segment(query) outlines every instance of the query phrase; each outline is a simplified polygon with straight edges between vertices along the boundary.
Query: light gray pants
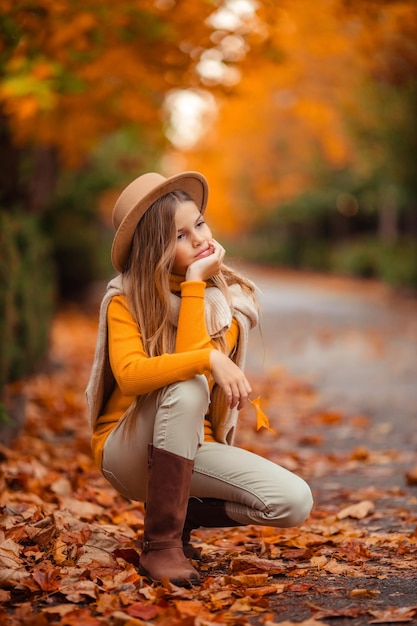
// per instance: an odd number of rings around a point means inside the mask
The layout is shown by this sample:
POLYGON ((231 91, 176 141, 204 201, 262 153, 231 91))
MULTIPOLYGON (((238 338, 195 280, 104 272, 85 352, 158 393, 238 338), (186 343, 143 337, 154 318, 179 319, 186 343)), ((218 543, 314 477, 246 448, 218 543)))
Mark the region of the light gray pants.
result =
POLYGON ((254 524, 279 527, 295 526, 305 521, 310 513, 313 501, 309 486, 299 477, 269 460, 240 448, 214 442, 204 442, 204 418, 210 401, 207 381, 204 376, 197 376, 187 381, 175 383, 148 395, 135 418, 132 429, 126 429, 126 420, 122 419, 107 439, 104 447, 102 471, 111 484, 128 499, 146 501, 148 443, 178 455, 194 460, 194 468, 190 488, 190 496, 202 498, 218 498, 226 501, 226 512, 231 519, 242 524, 254 524))

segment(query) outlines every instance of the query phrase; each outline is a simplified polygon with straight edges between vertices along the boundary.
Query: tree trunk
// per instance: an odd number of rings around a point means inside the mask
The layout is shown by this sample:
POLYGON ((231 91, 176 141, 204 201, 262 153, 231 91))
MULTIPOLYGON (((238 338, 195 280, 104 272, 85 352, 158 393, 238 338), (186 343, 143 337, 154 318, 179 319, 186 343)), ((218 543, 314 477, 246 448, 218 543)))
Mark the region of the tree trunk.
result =
POLYGON ((380 199, 378 229, 378 235, 380 240, 385 243, 395 243, 398 238, 398 223, 397 202, 395 190, 391 187, 385 187, 381 190, 380 199))
POLYGON ((42 210, 48 206, 51 201, 55 191, 59 167, 57 150, 52 146, 36 146, 32 152, 32 175, 28 185, 28 210, 33 213, 42 213, 42 210))
POLYGON ((0 113, 0 207, 6 209, 11 209, 22 201, 23 197, 19 172, 20 168, 21 151, 13 144, 9 130, 6 117, 0 113))
POLYGON ((0 111, 0 205, 3 209, 12 210, 17 206, 21 206, 26 210, 33 213, 41 213, 49 204, 55 191, 59 169, 58 154, 56 148, 52 146, 37 146, 32 149, 20 149, 14 144, 8 128, 7 119, 0 111), (22 163, 27 166, 30 173, 28 181, 22 177, 22 163))

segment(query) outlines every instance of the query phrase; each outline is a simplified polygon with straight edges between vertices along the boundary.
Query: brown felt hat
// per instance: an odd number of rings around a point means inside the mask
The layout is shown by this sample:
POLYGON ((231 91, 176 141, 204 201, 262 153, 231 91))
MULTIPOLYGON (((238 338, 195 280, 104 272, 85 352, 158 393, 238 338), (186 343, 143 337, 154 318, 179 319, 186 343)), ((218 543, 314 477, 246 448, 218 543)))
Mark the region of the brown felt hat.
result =
POLYGON ((197 172, 189 171, 166 178, 158 173, 147 173, 137 178, 126 187, 119 197, 113 209, 113 226, 116 232, 114 238, 111 253, 112 264, 117 271, 123 271, 129 258, 134 232, 139 221, 154 202, 167 193, 177 190, 181 190, 189 194, 202 213, 206 206, 208 195, 208 184, 204 176, 197 172))

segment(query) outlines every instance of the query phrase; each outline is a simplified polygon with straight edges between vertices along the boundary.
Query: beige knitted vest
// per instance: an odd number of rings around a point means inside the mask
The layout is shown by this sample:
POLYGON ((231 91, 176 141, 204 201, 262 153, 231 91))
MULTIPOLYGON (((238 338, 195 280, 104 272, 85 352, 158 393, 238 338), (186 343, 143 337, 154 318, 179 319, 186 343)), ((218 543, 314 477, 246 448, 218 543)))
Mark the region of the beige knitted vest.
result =
MULTIPOLYGON (((258 324, 258 310, 251 295, 243 291, 239 285, 230 285, 231 307, 220 290, 215 287, 207 287, 205 291, 205 315, 208 334, 213 338, 217 337, 229 329, 234 317, 239 327, 239 338, 236 348, 233 353, 233 360, 240 368, 244 369, 247 351, 249 330, 258 324)), ((115 382, 110 365, 108 349, 107 309, 111 300, 114 296, 123 294, 122 276, 119 275, 108 283, 106 292, 101 303, 95 353, 90 376, 86 391, 86 395, 90 425, 93 430, 95 423, 102 411, 114 388, 115 382)), ((220 387, 215 384, 211 396, 210 415, 214 436, 217 441, 229 444, 233 443, 237 421, 238 411, 227 407, 226 397, 220 387)), ((171 294, 171 312, 170 321, 176 326, 180 305, 180 297, 171 294)))

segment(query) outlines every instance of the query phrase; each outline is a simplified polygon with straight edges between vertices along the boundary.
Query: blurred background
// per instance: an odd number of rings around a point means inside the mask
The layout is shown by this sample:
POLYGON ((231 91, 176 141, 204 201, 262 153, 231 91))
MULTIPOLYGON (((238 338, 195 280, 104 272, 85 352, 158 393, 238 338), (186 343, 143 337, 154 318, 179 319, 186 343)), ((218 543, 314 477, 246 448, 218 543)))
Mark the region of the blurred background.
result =
POLYGON ((222 240, 231 256, 268 265, 371 278, 414 291, 417 286, 417 3, 411 0, 199 0, 0 0, 0 388, 32 371, 46 354, 52 315, 63 302, 81 302, 93 285, 110 277, 111 210, 123 186, 142 173, 153 170, 169 175, 185 169, 199 170, 210 180, 209 217, 215 236, 222 240))

